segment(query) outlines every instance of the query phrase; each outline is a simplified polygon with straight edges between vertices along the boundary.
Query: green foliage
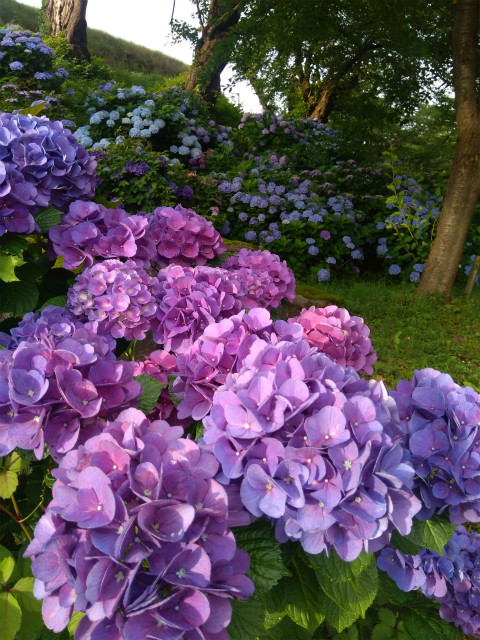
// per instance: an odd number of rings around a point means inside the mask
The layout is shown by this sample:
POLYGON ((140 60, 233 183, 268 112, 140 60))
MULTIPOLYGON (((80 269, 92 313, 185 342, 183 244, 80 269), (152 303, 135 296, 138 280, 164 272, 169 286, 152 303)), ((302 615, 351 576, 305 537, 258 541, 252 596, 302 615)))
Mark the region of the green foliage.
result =
POLYGON ((12 554, 4 547, 0 546, 0 619, 2 623, 0 627, 0 640, 34 640, 44 625, 41 615, 41 601, 37 600, 33 594, 34 579, 29 573, 29 567, 18 562, 21 558, 20 553, 16 563, 12 554))
POLYGON ((442 515, 435 515, 425 521, 414 519, 411 532, 406 536, 402 536, 395 532, 392 537, 392 544, 402 552, 413 555, 417 553, 423 548, 427 548, 440 554, 442 554, 445 545, 451 537, 456 527, 450 521, 447 514, 442 515))
POLYGON ((155 406, 162 390, 166 385, 166 383, 161 383, 152 376, 146 374, 142 374, 133 378, 142 385, 143 395, 141 396, 138 408, 146 414, 150 413, 155 406))

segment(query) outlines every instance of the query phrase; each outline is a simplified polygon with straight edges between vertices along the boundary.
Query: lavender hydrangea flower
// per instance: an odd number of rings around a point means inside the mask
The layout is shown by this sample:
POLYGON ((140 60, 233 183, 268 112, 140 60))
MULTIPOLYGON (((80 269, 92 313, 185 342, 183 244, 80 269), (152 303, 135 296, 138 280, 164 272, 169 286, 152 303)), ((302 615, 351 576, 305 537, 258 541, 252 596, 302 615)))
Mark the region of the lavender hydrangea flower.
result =
MULTIPOLYGON (((194 441, 181 438, 182 429, 173 427, 162 421, 150 422, 141 411, 130 409, 120 413, 115 421, 106 422, 101 436, 93 436, 63 459, 54 473, 57 480, 53 488, 53 499, 35 529, 35 535, 25 554, 32 558, 36 594, 43 599, 42 613, 46 626, 56 632, 65 628, 74 609, 86 613, 78 626, 75 637, 105 637, 132 640, 139 638, 206 638, 223 637, 231 616, 230 598, 247 598, 253 593, 253 584, 245 574, 249 567, 248 555, 237 547, 226 520, 235 514, 235 503, 229 504, 228 490, 213 479, 219 465, 212 454, 201 451, 194 441)), ((240 512, 238 521, 249 522, 240 512)))
POLYGON ((373 348, 369 335, 370 331, 368 327, 360 317, 350 315, 347 310, 333 305, 322 308, 317 308, 313 306, 308 309, 303 309, 299 317, 289 319, 289 322, 299 323, 303 327, 305 339, 313 346, 333 359, 333 361, 343 366, 352 366, 358 372, 364 372, 370 375, 374 372, 372 366, 376 361, 377 356, 373 348))
POLYGON ((76 282, 68 291, 68 307, 76 316, 85 316, 91 322, 96 322, 99 333, 111 334, 114 339, 122 338, 143 340, 151 327, 151 321, 155 315, 157 307, 155 296, 159 293, 160 287, 158 279, 150 276, 132 261, 122 262, 118 260, 106 260, 86 269, 76 277, 76 282))
POLYGON ((173 385, 174 394, 181 400, 177 408, 179 418, 191 417, 195 420, 200 420, 210 411, 214 393, 219 386, 225 383, 228 375, 236 372, 242 367, 243 359, 248 355, 250 347, 255 340, 259 338, 277 342, 283 340, 298 342, 302 337, 302 331, 299 325, 288 324, 282 320, 274 321, 265 309, 254 308, 247 315, 242 311, 236 315, 208 325, 202 334, 192 345, 188 352, 177 355, 177 377, 173 385))
POLYGON ((148 224, 148 233, 155 243, 156 249, 153 260, 160 265, 177 264, 184 266, 195 265, 205 265, 206 261, 221 255, 226 249, 222 239, 211 223, 191 210, 178 205, 174 209, 170 207, 159 207, 150 214, 145 214, 148 224))
POLYGON ((245 306, 250 309, 258 306, 266 308, 277 308, 284 299, 292 302, 295 296, 295 279, 293 273, 287 266, 285 261, 281 261, 277 255, 265 250, 253 251, 241 249, 238 254, 231 256, 222 264, 223 268, 229 270, 244 286, 243 296, 245 306))
POLYGON ((152 321, 153 337, 156 342, 163 345, 166 350, 170 350, 177 354, 187 352, 195 341, 210 323, 236 314, 242 309, 242 301, 239 295, 241 289, 237 281, 224 269, 201 266, 193 268, 173 265, 160 271, 158 275, 161 287, 158 299, 156 318, 152 321))
POLYGON ((141 394, 141 386, 132 378, 135 374, 135 363, 116 361, 113 351, 115 341, 99 335, 95 325, 83 325, 69 310, 47 306, 40 314, 28 314, 10 336, 2 334, 0 338, 7 349, 0 351, 0 455, 5 455, 17 447, 34 451, 37 458, 42 458, 44 451, 44 443, 48 444, 51 454, 57 459, 64 455, 76 445, 82 425, 94 423, 97 416, 105 417, 116 413, 135 402, 141 394))
POLYGON ((39 208, 51 205, 64 211, 72 200, 92 197, 95 191, 96 181, 95 170, 96 162, 76 140, 69 130, 64 128, 60 121, 52 122, 45 117, 37 117, 18 114, 0 113, 0 235, 6 232, 30 233, 37 229, 34 218, 39 208))
POLYGON ((305 342, 257 340, 251 344, 239 373, 228 374, 225 384, 214 393, 211 412, 204 420, 203 447, 214 452, 221 465, 223 482, 239 485, 243 504, 255 516, 262 516, 276 522, 276 540, 297 539, 308 553, 317 553, 334 548, 345 561, 353 560, 364 549, 375 551, 388 544, 392 530, 397 528, 403 536, 410 531, 413 517, 422 506, 411 490, 414 472, 407 462, 405 452, 397 440, 392 440, 383 428, 392 418, 394 404, 381 383, 362 380, 352 367, 343 368, 305 342))
POLYGON ((480 522, 480 508, 478 501, 480 486, 480 439, 479 435, 480 417, 480 395, 470 387, 462 387, 455 383, 450 376, 433 369, 416 370, 410 381, 403 380, 398 383, 396 392, 391 392, 398 406, 398 420, 391 425, 391 430, 401 435, 405 447, 410 451, 412 464, 416 472, 414 488, 424 505, 418 518, 427 519, 436 511, 441 512, 447 510, 451 521, 457 524, 465 522, 480 522))
POLYGON ((71 203, 68 212, 62 216, 62 223, 49 229, 49 237, 52 243, 53 251, 63 257, 63 266, 67 269, 74 269, 84 264, 88 267, 92 267, 94 257, 113 258, 131 258, 140 266, 150 266, 150 261, 155 251, 154 243, 147 233, 148 222, 142 215, 129 215, 121 208, 109 209, 97 203, 77 200, 71 203))

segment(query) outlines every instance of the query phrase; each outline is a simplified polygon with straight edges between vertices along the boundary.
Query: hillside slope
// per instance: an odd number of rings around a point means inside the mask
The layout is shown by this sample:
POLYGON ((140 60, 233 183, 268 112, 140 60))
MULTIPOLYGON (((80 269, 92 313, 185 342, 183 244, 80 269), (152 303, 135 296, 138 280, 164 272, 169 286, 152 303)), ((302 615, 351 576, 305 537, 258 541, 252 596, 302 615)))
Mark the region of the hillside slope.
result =
MULTIPOLYGON (((102 31, 94 29, 88 29, 88 44, 91 54, 102 58, 112 69, 121 68, 133 72, 149 74, 154 73, 161 76, 173 77, 187 70, 188 66, 176 59, 164 54, 110 35, 102 31)), ((0 26, 12 23, 19 24, 24 28, 36 31, 38 27, 38 10, 32 7, 18 3, 14 0, 0 0, 0 26)))

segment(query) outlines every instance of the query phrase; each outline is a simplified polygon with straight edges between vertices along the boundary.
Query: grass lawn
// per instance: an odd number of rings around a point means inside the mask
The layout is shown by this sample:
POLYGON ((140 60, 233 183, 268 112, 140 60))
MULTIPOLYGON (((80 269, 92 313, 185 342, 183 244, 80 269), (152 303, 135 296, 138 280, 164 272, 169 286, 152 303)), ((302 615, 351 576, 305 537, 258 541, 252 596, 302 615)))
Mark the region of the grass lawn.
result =
POLYGON ((388 388, 394 388, 400 379, 412 377, 415 369, 430 367, 451 375, 458 384, 474 386, 480 392, 480 287, 476 286, 469 301, 464 296, 463 286, 457 288, 450 303, 434 296, 414 299, 415 285, 380 281, 373 282, 356 280, 342 282, 322 283, 322 288, 329 292, 342 297, 350 314, 362 317, 371 330, 370 334, 379 359, 374 366, 374 377, 383 378, 388 388))

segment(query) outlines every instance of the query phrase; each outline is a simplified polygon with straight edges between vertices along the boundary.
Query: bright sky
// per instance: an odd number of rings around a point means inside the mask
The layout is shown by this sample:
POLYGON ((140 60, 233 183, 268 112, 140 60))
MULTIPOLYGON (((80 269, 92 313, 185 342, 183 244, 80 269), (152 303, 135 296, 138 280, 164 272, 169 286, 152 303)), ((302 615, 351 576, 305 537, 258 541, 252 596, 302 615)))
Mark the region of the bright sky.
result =
MULTIPOLYGON (((132 0, 88 0, 87 9, 87 23, 89 27, 102 30, 110 34, 162 52, 190 65, 192 58, 192 49, 186 41, 173 45, 169 24, 172 12, 173 0, 136 0, 132 4, 132 0)), ((258 100, 248 83, 238 83, 233 90, 236 99, 238 93, 238 98, 246 111, 261 111, 258 100)), ((189 0, 175 0, 175 18, 189 20, 195 5, 189 0)), ((17 0, 18 2, 38 8, 41 8, 41 0, 17 0)), ((227 68, 222 77, 222 82, 227 82, 231 73, 227 68)))

